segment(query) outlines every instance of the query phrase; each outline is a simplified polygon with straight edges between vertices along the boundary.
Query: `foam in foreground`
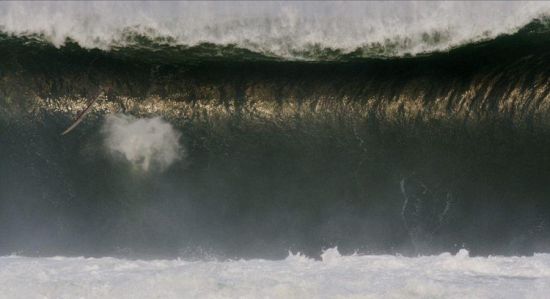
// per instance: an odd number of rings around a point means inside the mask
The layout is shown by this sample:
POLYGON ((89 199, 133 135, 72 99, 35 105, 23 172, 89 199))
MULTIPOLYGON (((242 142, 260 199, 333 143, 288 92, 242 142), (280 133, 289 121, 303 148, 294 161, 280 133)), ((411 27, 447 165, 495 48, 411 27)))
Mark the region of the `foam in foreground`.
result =
POLYGON ((448 254, 412 258, 386 255, 374 256, 341 256, 335 248, 325 251, 320 262, 304 256, 290 254, 286 259, 277 261, 264 260, 200 261, 169 260, 135 261, 110 258, 32 258, 16 256, 0 257, 0 285, 2 298, 544 298, 550 291, 550 254, 538 254, 531 257, 469 257, 467 250, 461 250, 455 256, 448 254))

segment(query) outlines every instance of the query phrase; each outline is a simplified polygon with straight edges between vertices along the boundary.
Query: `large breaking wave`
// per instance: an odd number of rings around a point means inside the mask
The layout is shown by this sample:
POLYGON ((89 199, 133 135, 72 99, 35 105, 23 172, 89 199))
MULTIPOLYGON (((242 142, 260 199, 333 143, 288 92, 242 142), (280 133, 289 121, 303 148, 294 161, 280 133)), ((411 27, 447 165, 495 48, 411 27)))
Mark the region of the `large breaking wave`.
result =
POLYGON ((395 253, 415 254, 469 249, 472 254, 528 254, 549 250, 550 192, 550 146, 549 113, 550 38, 545 3, 406 3, 291 3, 223 3, 139 3, 51 3, 37 6, 27 3, 1 3, 0 24, 0 253, 147 256, 203 255, 253 257, 284 257, 289 249, 314 255, 327 247, 338 246, 342 252, 395 253), (60 135, 91 102, 91 109, 80 125, 67 135, 60 135), (149 171, 149 161, 162 164, 159 171, 149 171), (107 130, 117 118, 118 131, 107 130), (113 158, 113 149, 127 160, 113 158))

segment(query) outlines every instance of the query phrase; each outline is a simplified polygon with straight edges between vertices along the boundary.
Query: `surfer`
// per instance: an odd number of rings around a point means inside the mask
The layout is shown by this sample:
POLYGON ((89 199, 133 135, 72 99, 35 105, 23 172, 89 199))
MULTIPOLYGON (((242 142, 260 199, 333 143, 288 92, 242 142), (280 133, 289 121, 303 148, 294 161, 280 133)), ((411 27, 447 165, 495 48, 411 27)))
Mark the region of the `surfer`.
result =
MULTIPOLYGON (((65 135, 70 132, 79 125, 87 114, 91 111, 92 105, 96 102, 99 97, 99 94, 97 94, 89 100, 86 105, 85 109, 78 114, 75 120, 66 130, 61 133, 61 135, 65 135)), ((107 87, 105 91, 105 89, 102 90, 104 90, 103 94, 107 95, 109 98, 109 94, 111 90, 111 87, 107 87)))

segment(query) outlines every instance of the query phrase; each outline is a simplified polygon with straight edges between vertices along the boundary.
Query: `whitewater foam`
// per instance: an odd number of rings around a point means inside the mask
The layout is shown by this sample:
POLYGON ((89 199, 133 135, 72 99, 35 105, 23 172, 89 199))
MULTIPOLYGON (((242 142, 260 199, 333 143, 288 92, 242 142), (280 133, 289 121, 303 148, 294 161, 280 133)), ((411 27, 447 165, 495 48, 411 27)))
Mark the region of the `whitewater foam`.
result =
POLYGON ((111 258, 70 258, 66 257, 34 258, 15 256, 0 257, 0 298, 319 298, 545 298, 550 290, 550 254, 540 254, 530 257, 469 257, 467 251, 463 250, 456 255, 445 254, 412 258, 386 255, 376 256, 342 255, 334 248, 325 252, 320 262, 299 254, 291 254, 284 260, 187 261, 183 260, 127 260, 111 258))
POLYGON ((173 128, 171 124, 163 120, 159 117, 147 118, 134 118, 136 117, 120 114, 113 114, 107 116, 104 123, 103 130, 105 137, 105 145, 108 151, 116 157, 123 157, 124 159, 145 171, 153 167, 160 170, 163 170, 182 157, 183 150, 179 142, 180 134, 173 128))
POLYGON ((57 46, 63 45, 69 38, 88 48, 109 49, 133 44, 135 35, 145 36, 157 42, 173 45, 194 46, 205 43, 220 45, 232 45, 264 54, 288 58, 312 58, 319 50, 330 49, 344 54, 357 51, 366 55, 401 55, 443 50, 463 44, 514 32, 535 18, 547 15, 550 10, 550 2, 365 2, 359 3, 323 2, 270 2, 266 3, 234 2, 215 3, 135 2, 112 3, 100 2, 56 2, 42 3, 20 2, 0 2, 0 29, 7 33, 17 35, 38 35, 57 46))

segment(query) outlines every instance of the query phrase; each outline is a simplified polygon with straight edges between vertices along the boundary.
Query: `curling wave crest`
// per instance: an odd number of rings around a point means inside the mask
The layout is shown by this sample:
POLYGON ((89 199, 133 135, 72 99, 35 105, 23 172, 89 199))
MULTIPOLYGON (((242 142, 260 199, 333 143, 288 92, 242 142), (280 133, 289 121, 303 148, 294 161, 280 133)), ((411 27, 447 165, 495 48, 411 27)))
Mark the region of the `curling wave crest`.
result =
POLYGON ((320 56, 351 54, 364 57, 379 56, 399 56, 445 50, 468 43, 494 38, 499 35, 514 33, 534 19, 547 15, 550 10, 550 3, 546 2, 380 2, 347 3, 327 2, 318 3, 306 2, 283 3, 279 2, 257 3, 229 2, 216 3, 132 2, 110 3, 102 2, 44 3, 40 6, 33 3, 8 2, 0 4, 0 30, 8 34, 37 37, 61 47, 67 40, 76 41, 81 47, 107 49, 135 45, 144 40, 157 44, 190 47, 201 45, 231 46, 270 56, 288 59, 316 59, 320 56))

